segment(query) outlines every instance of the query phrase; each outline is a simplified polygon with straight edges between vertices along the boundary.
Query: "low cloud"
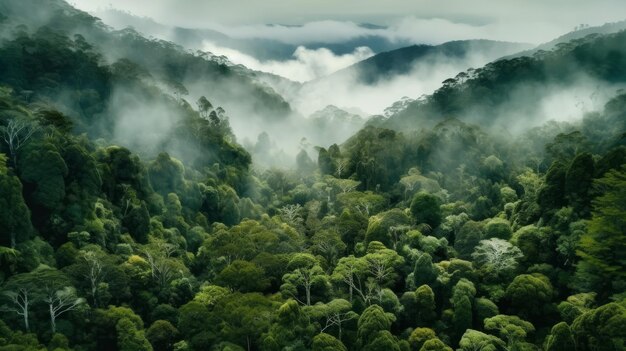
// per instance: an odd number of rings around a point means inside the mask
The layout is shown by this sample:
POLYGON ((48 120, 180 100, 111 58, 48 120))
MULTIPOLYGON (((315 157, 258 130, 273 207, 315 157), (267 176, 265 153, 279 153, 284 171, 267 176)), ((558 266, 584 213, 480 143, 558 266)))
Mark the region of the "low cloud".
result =
POLYGON ((389 21, 387 26, 381 27, 365 27, 353 22, 328 20, 309 22, 299 26, 271 25, 253 25, 233 26, 211 25, 211 29, 217 30, 234 38, 243 39, 255 38, 275 40, 289 44, 326 43, 339 43, 366 36, 383 38, 395 42, 410 42, 415 43, 438 44, 451 40, 480 39, 539 43, 547 41, 566 32, 563 27, 554 23, 540 21, 508 22, 494 21, 486 23, 474 23, 458 22, 443 18, 421 18, 413 16, 403 16, 389 21))
POLYGON ((203 45, 203 49, 217 55, 224 55, 232 62, 236 64, 241 64, 251 69, 275 74, 289 79, 293 81, 302 82, 308 81, 322 77, 370 57, 374 55, 373 51, 367 47, 357 47, 352 53, 341 55, 334 54, 331 50, 325 48, 313 49, 308 49, 304 46, 300 46, 294 51, 292 59, 284 61, 262 61, 233 49, 222 47, 211 42, 205 41, 203 45))

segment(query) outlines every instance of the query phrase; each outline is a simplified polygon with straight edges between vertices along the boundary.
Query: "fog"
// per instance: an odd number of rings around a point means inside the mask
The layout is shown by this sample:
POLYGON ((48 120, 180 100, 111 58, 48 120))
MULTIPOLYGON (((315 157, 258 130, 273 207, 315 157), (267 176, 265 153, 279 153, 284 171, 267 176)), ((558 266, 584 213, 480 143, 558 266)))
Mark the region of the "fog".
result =
POLYGON ((233 49, 222 47, 210 41, 204 41, 202 50, 218 55, 224 55, 232 62, 236 64, 241 64, 251 69, 275 74, 297 82, 305 82, 326 76, 336 71, 373 56, 374 52, 369 47, 357 47, 351 54, 338 55, 326 48, 312 49, 308 49, 304 46, 300 46, 293 52, 292 59, 281 61, 276 60, 262 61, 233 49))
POLYGON ((385 109, 405 96, 415 99, 426 94, 430 94, 441 86, 441 82, 448 78, 453 77, 458 73, 472 67, 479 67, 489 62, 495 58, 479 53, 474 53, 462 59, 454 59, 440 55, 415 62, 411 70, 405 74, 386 77, 374 84, 366 84, 360 80, 361 72, 355 69, 305 84, 295 95, 291 95, 287 92, 283 92, 297 110, 306 115, 320 109, 329 104, 337 105, 342 108, 361 111, 366 115, 383 114, 385 109))
MULTIPOLYGON (((299 0, 291 2, 276 0, 261 1, 235 0, 226 2, 211 0, 132 0, 71 0, 80 8, 93 11, 111 6, 155 19, 159 22, 182 27, 205 28, 209 26, 244 27, 231 32, 239 32, 243 35, 285 36, 284 29, 258 31, 257 25, 272 24, 302 25, 307 23, 331 20, 340 22, 371 23, 401 29, 404 35, 418 35, 422 38, 437 38, 441 40, 462 39, 454 34, 465 36, 468 29, 472 35, 480 34, 482 38, 497 39, 503 37, 507 40, 538 43, 547 41, 570 30, 577 25, 583 23, 594 25, 620 20, 626 12, 626 3, 621 0, 559 0, 549 1, 537 0, 496 2, 489 0, 463 1, 451 0, 431 0, 417 1, 391 0, 382 2, 377 0, 347 0, 339 2, 330 0, 312 1, 299 0), (423 27, 413 24, 398 24, 398 19, 405 17, 426 21, 439 19, 446 24, 442 27, 429 27, 427 32, 413 32, 423 27)), ((328 38, 340 37, 349 32, 362 36, 362 32, 348 28, 337 32, 319 32, 328 38)))
MULTIPOLYGON (((215 64, 205 69, 189 69, 188 64, 197 62, 194 50, 182 50, 176 54, 193 56, 194 60, 180 59, 174 62, 182 66, 171 68, 170 58, 144 57, 148 46, 160 44, 147 41, 142 51, 116 37, 108 42, 94 43, 103 54, 103 63, 110 64, 125 56, 143 66, 152 73, 157 86, 170 96, 164 103, 153 95, 147 97, 138 91, 115 87, 107 105, 106 114, 110 115, 112 140, 139 152, 152 153, 164 149, 176 155, 191 153, 170 137, 184 113, 181 108, 195 107, 195 100, 205 95, 215 107, 220 106, 225 109, 238 142, 247 147, 260 167, 275 166, 293 166, 296 154, 304 149, 313 160, 317 157, 313 147, 343 142, 357 131, 370 117, 383 114, 391 105, 405 97, 416 99, 434 92, 444 81, 471 67, 478 68, 493 60, 514 52, 470 50, 464 55, 453 57, 440 54, 415 59, 405 73, 384 75, 374 82, 362 81, 363 72, 355 64, 374 55, 374 50, 366 46, 355 47, 347 53, 340 54, 325 47, 318 47, 320 43, 334 44, 365 36, 372 36, 395 42, 436 43, 454 39, 486 38, 536 42, 550 39, 564 32, 563 22, 527 19, 525 30, 519 30, 516 23, 468 17, 462 20, 434 16, 427 18, 397 13, 380 21, 384 26, 361 25, 356 19, 304 19, 296 21, 297 25, 269 25, 265 23, 220 23, 207 20, 202 28, 215 29, 233 38, 250 39, 269 39, 298 46, 286 60, 267 60, 206 40, 197 49, 225 56, 232 62, 247 67, 228 70, 215 64), (189 92, 180 98, 164 83, 164 79, 174 79, 189 92), (277 74, 285 79, 258 74, 247 69, 277 74), (282 98, 290 105, 275 109, 274 105, 284 105, 282 98)), ((483 107, 465 112, 465 116, 453 116, 478 124, 483 128, 498 127, 515 134, 550 120, 573 121, 581 118, 586 111, 599 110, 616 88, 582 76, 565 86, 521 86, 511 93, 511 101, 488 111, 483 107), (487 123, 484 116, 494 116, 487 123)), ((160 26, 156 26, 153 34, 167 37, 168 33, 160 26)))

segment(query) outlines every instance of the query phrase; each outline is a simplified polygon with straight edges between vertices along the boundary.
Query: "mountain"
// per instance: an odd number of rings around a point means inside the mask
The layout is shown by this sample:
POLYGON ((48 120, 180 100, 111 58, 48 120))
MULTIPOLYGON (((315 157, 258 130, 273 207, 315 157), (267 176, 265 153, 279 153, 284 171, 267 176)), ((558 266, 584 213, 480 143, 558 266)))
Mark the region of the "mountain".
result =
POLYGON ((385 108, 404 96, 419 97, 420 95, 432 93, 445 78, 471 67, 479 67, 493 60, 529 47, 525 44, 503 42, 484 40, 451 41, 440 45, 415 45, 381 53, 324 77, 304 83, 298 90, 283 89, 279 86, 273 86, 298 110, 305 114, 309 114, 331 104, 344 108, 364 110, 364 115, 382 114, 385 108))
MULTIPOLYGON (((129 86, 119 80, 111 78, 111 74, 127 78, 136 78, 163 92, 180 100, 195 102, 200 96, 206 96, 213 105, 222 107, 231 117, 231 125, 237 129, 246 131, 251 124, 260 125, 282 121, 292 114, 289 104, 267 84, 257 77, 257 73, 239 65, 234 65, 224 58, 201 52, 193 53, 174 43, 153 38, 149 39, 132 29, 114 30, 93 16, 73 8, 64 1, 56 0, 8 0, 0 2, 0 12, 4 15, 2 23, 2 36, 18 47, 22 38, 30 40, 30 47, 25 49, 26 56, 22 57, 11 54, 3 57, 4 68, 7 73, 0 78, 0 82, 11 83, 18 94, 29 94, 29 99, 52 101, 72 116, 80 116, 85 126, 114 134, 117 126, 101 119, 101 115, 113 116, 135 114, 145 114, 158 120, 162 113, 139 108, 142 104, 127 98, 133 94, 127 90, 129 86), (74 61, 67 61, 63 54, 84 54, 90 63, 90 68, 98 72, 99 76, 85 69, 80 71, 84 76, 77 77, 75 72, 71 73, 71 65, 80 66, 79 57, 74 61), (69 96, 84 96, 79 104, 69 96), (21 77, 10 77, 20 72, 21 77), (126 110, 126 106, 132 106, 133 110, 126 110)), ((144 101, 146 105, 157 106, 144 101)))
POLYGON ((581 39, 594 34, 609 34, 618 32, 626 29, 626 20, 620 21, 611 23, 607 23, 600 26, 595 26, 591 27, 587 26, 581 26, 575 30, 567 33, 546 43, 541 44, 534 48, 529 50, 525 50, 503 58, 511 58, 525 56, 530 56, 539 51, 549 51, 555 49, 560 44, 564 44, 574 40, 581 39))
POLYGON ((528 128, 549 119, 563 120, 580 118, 585 111, 598 108, 626 83, 626 48, 623 44, 626 40, 626 31, 613 34, 601 35, 596 34, 561 44, 551 51, 537 51, 532 57, 526 56, 498 60, 478 69, 470 69, 446 80, 433 94, 411 102, 390 116, 383 126, 400 130, 408 128, 415 129, 433 125, 446 118, 453 117, 481 125, 505 127, 511 130, 519 127, 528 128))
POLYGON ((516 43, 485 40, 465 40, 448 42, 438 45, 414 45, 380 53, 321 79, 328 79, 332 80, 336 77, 355 76, 358 83, 373 85, 382 80, 392 79, 396 76, 408 74, 419 65, 431 65, 443 62, 453 62, 466 61, 471 65, 475 59, 479 58, 488 62, 503 56, 529 48, 531 44, 516 43))
MULTIPOLYGON (((293 58, 293 54, 298 47, 302 45, 310 49, 326 48, 338 55, 353 53, 356 48, 366 46, 376 52, 381 52, 395 49, 411 44, 405 40, 392 41, 383 36, 371 35, 364 35, 339 42, 315 42, 289 43, 278 40, 262 38, 237 38, 216 30, 200 28, 188 28, 177 26, 167 26, 148 18, 135 16, 125 12, 113 9, 108 9, 94 13, 104 21, 104 22, 118 29, 123 29, 130 26, 142 34, 174 42, 184 47, 194 50, 201 49, 205 41, 209 41, 218 46, 236 50, 262 61, 272 60, 281 61, 293 58)), ((373 31, 386 29, 385 27, 364 23, 357 26, 373 31)), ((295 25, 267 24, 268 27, 283 27, 296 28, 301 26, 295 25)))

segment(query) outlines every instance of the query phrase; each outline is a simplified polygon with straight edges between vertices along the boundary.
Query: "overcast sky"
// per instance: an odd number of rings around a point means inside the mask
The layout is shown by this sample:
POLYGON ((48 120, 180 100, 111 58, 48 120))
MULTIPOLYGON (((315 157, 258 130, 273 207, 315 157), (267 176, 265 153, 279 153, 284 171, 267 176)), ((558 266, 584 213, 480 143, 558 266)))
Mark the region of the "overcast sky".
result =
POLYGON ((161 23, 189 27, 200 27, 220 29, 254 25, 271 23, 278 24, 300 24, 324 20, 348 21, 358 23, 370 23, 397 27, 403 24, 406 31, 427 31, 444 37, 447 31, 457 32, 494 39, 505 39, 537 43, 544 42, 571 30, 580 23, 595 25, 626 19, 626 0, 339 0, 120 0, 68 0, 79 8, 90 11, 112 7, 128 11, 136 15, 150 17, 161 23), (419 24, 407 24, 407 18, 413 21, 419 24))

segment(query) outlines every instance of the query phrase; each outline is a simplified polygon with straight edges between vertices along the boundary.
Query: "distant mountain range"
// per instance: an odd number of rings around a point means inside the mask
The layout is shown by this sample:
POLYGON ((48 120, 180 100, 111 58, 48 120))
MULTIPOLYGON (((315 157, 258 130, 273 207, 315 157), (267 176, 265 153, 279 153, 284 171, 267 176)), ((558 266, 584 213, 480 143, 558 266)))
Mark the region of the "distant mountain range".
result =
POLYGON ((357 82, 365 84, 375 84, 381 80, 390 79, 396 76, 410 73, 419 64, 435 64, 441 62, 466 60, 474 56, 479 56, 488 62, 509 54, 530 48, 531 44, 505 42, 488 40, 465 40, 448 42, 438 45, 414 45, 380 53, 350 66, 322 79, 332 79, 348 75, 357 77, 357 82))
POLYGON ((575 35, 569 35, 542 47, 553 47, 551 51, 533 50, 533 56, 515 56, 494 61, 479 69, 470 69, 444 81, 441 87, 431 95, 403 104, 401 109, 396 109, 381 126, 398 130, 415 129, 431 126, 450 117, 457 118, 484 126, 497 126, 509 129, 523 126, 528 128, 550 119, 565 120, 575 114, 579 119, 587 110, 596 110, 622 88, 626 87, 626 30, 608 34, 591 33, 581 39, 575 35), (562 41, 572 37, 576 38, 568 42, 562 41))
MULTIPOLYGON (((187 48, 197 49, 202 47, 204 41, 210 41, 216 45, 236 50, 263 61, 270 60, 276 60, 280 61, 290 59, 297 48, 300 44, 293 44, 271 39, 257 38, 235 38, 216 30, 188 28, 163 25, 149 18, 135 16, 129 13, 113 9, 106 9, 95 14, 104 21, 118 30, 130 26, 142 34, 174 42, 187 48)), ((313 42, 302 43, 310 49, 326 48, 339 55, 351 53, 358 47, 367 46, 375 52, 387 51, 403 47, 412 44, 405 40, 392 41, 384 37, 373 35, 365 35, 337 43, 313 42)), ((378 30, 386 27, 365 23, 358 25, 365 29, 378 30)), ((266 26, 301 27, 296 25, 269 24, 266 26)))

